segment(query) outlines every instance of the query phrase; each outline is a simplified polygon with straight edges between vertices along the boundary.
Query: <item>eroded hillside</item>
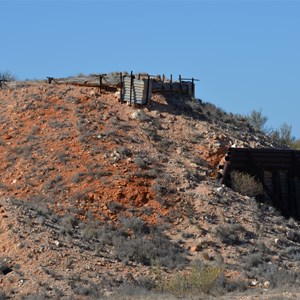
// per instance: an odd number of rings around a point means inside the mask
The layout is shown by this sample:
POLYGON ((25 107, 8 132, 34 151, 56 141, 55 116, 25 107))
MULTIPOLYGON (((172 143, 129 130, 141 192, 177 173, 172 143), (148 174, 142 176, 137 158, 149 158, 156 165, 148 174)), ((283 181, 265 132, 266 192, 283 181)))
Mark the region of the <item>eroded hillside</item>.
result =
POLYGON ((299 224, 293 220, 287 222, 267 203, 257 203, 255 199, 240 195, 221 185, 217 179, 218 165, 229 147, 234 144, 240 147, 273 147, 270 140, 250 127, 245 118, 226 113, 212 105, 180 94, 166 95, 154 94, 148 107, 134 107, 120 102, 117 94, 92 88, 36 82, 16 83, 15 86, 0 90, 0 126, 1 210, 0 237, 1 264, 0 283, 4 297, 28 297, 34 293, 43 297, 70 298, 129 297, 130 293, 142 298, 189 296, 193 293, 226 297, 229 292, 253 295, 263 293, 268 297, 280 288, 293 286, 298 280, 299 224), (212 268, 214 275, 205 288, 191 286, 189 290, 174 291, 169 284, 173 279, 172 275, 188 273, 194 261, 199 260, 212 268))

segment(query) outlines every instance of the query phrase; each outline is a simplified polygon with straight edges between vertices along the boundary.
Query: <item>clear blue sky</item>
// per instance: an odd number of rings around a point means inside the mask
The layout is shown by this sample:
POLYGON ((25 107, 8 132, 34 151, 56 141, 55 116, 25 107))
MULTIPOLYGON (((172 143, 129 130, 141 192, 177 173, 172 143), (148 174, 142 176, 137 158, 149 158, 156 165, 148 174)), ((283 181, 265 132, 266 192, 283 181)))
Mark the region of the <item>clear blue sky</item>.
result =
POLYGON ((167 0, 111 1, 67 0, 63 1, 47 0, 32 1, 20 0, 0 0, 1 39, 0 54, 0 71, 9 70, 20 79, 43 79, 47 76, 61 77, 72 75, 119 71, 147 72, 151 74, 172 74, 177 78, 179 74, 200 79, 196 87, 196 97, 212 103, 228 112, 248 114, 254 109, 261 110, 268 118, 267 126, 277 129, 285 122, 292 126, 294 136, 300 139, 300 1, 273 1, 245 0, 235 1, 167 0))

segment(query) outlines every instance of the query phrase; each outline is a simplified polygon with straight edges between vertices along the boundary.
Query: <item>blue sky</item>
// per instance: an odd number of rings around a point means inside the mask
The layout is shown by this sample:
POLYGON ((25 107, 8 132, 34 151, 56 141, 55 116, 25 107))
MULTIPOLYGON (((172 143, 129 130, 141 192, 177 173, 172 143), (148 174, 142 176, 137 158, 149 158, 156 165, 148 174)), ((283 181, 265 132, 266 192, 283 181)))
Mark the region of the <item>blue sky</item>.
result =
POLYGON ((164 0, 115 1, 87 0, 47 0, 32 1, 22 0, 0 0, 1 39, 0 56, 0 71, 9 70, 20 79, 43 79, 47 76, 62 77, 71 75, 122 71, 147 72, 151 74, 172 74, 175 79, 179 75, 201 79, 196 86, 196 97, 219 106, 226 111, 247 115, 253 110, 261 110, 268 118, 267 127, 277 129, 285 122, 292 127, 294 137, 300 138, 299 112, 300 108, 300 1, 276 1, 242 0, 238 1, 164 0))

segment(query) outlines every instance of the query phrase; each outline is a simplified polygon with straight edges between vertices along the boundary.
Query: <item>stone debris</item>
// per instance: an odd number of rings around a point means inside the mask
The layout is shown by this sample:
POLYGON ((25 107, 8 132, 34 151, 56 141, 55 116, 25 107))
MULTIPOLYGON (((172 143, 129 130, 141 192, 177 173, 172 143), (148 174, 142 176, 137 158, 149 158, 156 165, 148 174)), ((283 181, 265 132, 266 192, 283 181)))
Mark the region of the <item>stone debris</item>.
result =
MULTIPOLYGON (((25 298, 30 295, 41 295, 50 298, 75 299, 99 289, 98 297, 114 297, 119 289, 130 284, 154 285, 158 275, 166 278, 180 271, 180 265, 169 269, 151 261, 135 261, 130 255, 122 259, 120 253, 129 253, 130 239, 145 234, 145 238, 130 248, 146 246, 152 239, 152 226, 161 226, 162 236, 166 236, 172 245, 192 263, 198 260, 219 268, 226 279, 234 281, 239 278, 252 290, 272 290, 273 283, 261 269, 297 272, 299 268, 298 250, 299 242, 299 221, 287 221, 266 203, 260 203, 249 197, 243 196, 220 184, 216 172, 229 147, 269 147, 273 145, 268 137, 253 131, 243 120, 231 120, 227 114, 217 117, 212 107, 202 102, 198 114, 190 109, 195 104, 188 96, 154 94, 147 108, 129 106, 118 101, 119 93, 76 86, 47 84, 43 82, 29 82, 0 91, 0 112, 1 116, 0 161, 1 170, 0 191, 0 264, 1 268, 0 287, 10 298, 25 298), (123 221, 129 227, 119 234, 110 235, 109 228, 120 228, 123 221)), ((184 271, 191 269, 189 264, 184 271)))

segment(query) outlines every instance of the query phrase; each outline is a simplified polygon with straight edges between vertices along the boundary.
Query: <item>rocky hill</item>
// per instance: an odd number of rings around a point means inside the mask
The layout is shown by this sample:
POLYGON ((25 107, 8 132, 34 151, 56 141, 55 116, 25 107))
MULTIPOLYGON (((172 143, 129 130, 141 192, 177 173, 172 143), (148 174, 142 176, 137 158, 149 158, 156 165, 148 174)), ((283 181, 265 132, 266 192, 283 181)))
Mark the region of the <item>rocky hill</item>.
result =
POLYGON ((13 83, 0 90, 0 166, 1 170, 0 191, 0 299, 106 299, 174 299, 181 297, 188 299, 253 299, 283 299, 296 299, 298 294, 300 242, 299 223, 292 219, 286 220, 270 204, 239 194, 220 184, 217 167, 231 145, 242 147, 274 147, 269 138, 251 128, 246 118, 225 112, 213 105, 182 94, 153 94, 150 104, 145 107, 130 106, 119 101, 118 93, 82 86, 50 84, 42 81, 13 83))

